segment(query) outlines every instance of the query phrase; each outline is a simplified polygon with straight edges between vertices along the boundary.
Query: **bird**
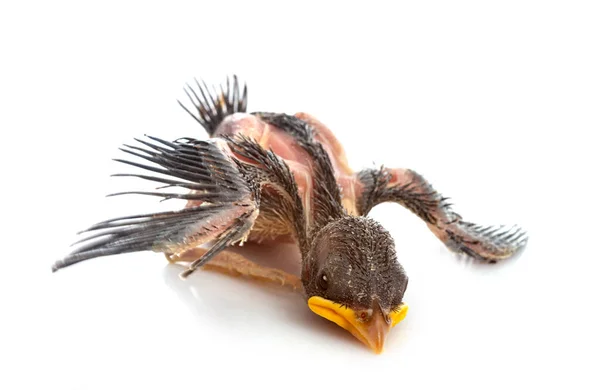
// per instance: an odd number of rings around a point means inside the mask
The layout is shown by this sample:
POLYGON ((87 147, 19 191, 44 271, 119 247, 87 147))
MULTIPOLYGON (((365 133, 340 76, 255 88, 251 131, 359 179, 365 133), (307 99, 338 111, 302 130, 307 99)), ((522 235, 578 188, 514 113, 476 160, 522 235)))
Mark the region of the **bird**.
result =
POLYGON ((177 102, 209 134, 207 139, 185 137, 170 141, 149 135, 119 149, 131 159, 118 158, 118 162, 137 169, 136 173, 113 174, 164 184, 154 191, 128 191, 109 195, 133 194, 187 200, 181 209, 113 218, 94 224, 84 231, 74 250, 53 264, 52 272, 94 258, 143 251, 162 252, 170 262, 187 264, 180 276, 183 280, 202 267, 288 285, 301 292, 310 310, 346 330, 377 354, 381 353, 389 331, 407 316, 408 306, 403 299, 410 279, 397 257, 394 239, 386 229, 368 214, 376 206, 387 201, 399 204, 414 213, 448 249, 483 263, 495 263, 515 255, 528 241, 527 231, 516 225, 485 226, 466 221, 452 208, 452 204, 421 175, 412 169, 381 167, 352 171, 343 147, 330 129, 316 118, 306 113, 247 112, 248 88, 234 75, 216 88, 198 80, 183 87, 192 106, 177 102), (300 275, 294 275, 255 263, 231 249, 246 242, 267 246, 294 242, 300 253, 300 275))

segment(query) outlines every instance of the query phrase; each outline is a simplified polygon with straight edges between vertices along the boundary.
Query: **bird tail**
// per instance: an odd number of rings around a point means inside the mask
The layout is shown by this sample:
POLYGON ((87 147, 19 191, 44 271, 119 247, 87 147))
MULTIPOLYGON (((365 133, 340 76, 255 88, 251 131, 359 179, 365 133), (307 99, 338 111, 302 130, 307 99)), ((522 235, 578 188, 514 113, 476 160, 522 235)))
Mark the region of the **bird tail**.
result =
POLYGON ((194 79, 197 89, 189 84, 183 89, 194 107, 190 110, 180 101, 178 101, 181 107, 199 123, 207 132, 209 136, 213 136, 217 128, 227 116, 239 112, 246 112, 247 104, 247 87, 245 83, 241 89, 236 75, 233 75, 233 81, 228 77, 224 86, 222 83, 217 90, 215 87, 209 88, 204 81, 194 79))

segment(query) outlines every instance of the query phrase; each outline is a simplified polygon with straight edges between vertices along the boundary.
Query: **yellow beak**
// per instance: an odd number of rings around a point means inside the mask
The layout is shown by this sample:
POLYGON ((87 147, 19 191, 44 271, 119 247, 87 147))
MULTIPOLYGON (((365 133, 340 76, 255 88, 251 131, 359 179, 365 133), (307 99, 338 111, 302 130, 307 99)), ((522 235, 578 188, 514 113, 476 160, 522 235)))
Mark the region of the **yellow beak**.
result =
POLYGON ((385 339, 390 329, 404 319, 408 310, 408 305, 402 304, 399 311, 393 311, 388 314, 383 313, 379 307, 373 309, 372 315, 364 320, 353 310, 349 308, 340 306, 332 301, 316 296, 314 296, 308 299, 308 306, 314 313, 331 321, 350 332, 354 336, 372 349, 378 354, 382 352, 385 339))

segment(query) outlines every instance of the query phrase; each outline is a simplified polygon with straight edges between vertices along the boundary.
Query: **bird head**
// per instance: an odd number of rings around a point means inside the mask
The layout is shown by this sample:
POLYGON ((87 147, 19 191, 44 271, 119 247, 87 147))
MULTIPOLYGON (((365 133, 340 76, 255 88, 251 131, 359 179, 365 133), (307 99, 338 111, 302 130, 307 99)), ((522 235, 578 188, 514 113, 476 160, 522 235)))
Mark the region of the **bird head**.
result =
POLYGON ((378 353, 382 351, 385 338, 390 329, 404 318, 408 308, 402 301, 409 279, 396 258, 394 241, 389 233, 377 222, 367 217, 346 216, 331 222, 311 236, 309 249, 302 275, 302 280, 308 299, 309 308, 314 312, 347 330, 362 342, 378 353))

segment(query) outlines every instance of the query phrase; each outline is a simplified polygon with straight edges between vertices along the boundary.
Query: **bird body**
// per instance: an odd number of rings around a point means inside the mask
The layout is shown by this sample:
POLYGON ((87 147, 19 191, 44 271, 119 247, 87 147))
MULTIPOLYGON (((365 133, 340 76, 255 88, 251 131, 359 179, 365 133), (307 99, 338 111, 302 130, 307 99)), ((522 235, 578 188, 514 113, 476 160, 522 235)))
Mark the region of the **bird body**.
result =
MULTIPOLYGON (((296 182, 299 196, 302 201, 305 213, 310 216, 311 204, 313 163, 311 158, 295 137, 284 130, 262 119, 260 115, 255 115, 244 113, 235 113, 226 117, 213 133, 213 137, 230 136, 242 136, 252 140, 266 150, 270 150, 281 159, 289 168, 296 182)), ((341 201, 348 214, 358 215, 356 208, 356 196, 355 187, 360 184, 355 174, 349 166, 344 149, 330 129, 309 114, 303 113, 298 113, 288 119, 294 118, 304 122, 312 127, 314 140, 322 145, 331 163, 334 175, 340 189, 341 201)), ((263 234, 275 231, 272 225, 265 229, 259 228, 263 223, 259 214, 255 228, 250 231, 249 240, 261 243, 275 239, 280 240, 293 239, 291 231, 287 235, 275 233, 273 238, 263 234)), ((269 220, 264 222, 270 224, 269 220)))
POLYGON ((451 208, 450 203, 419 174, 409 169, 397 168, 367 169, 355 172, 350 169, 344 150, 332 131, 315 118, 305 113, 289 114, 262 112, 246 113, 247 89, 241 88, 235 75, 232 82, 211 91, 204 82, 185 90, 194 106, 191 110, 179 103, 209 133, 210 139, 181 138, 172 142, 153 137, 138 141, 139 146, 126 145, 122 150, 142 161, 116 160, 153 174, 119 174, 165 184, 168 191, 147 192, 137 191, 118 194, 139 194, 188 200, 186 206, 180 210, 115 218, 95 224, 85 231, 77 249, 54 264, 53 271, 93 258, 139 251, 163 252, 170 261, 188 263, 187 269, 180 275, 185 278, 200 267, 212 268, 292 285, 302 291, 311 310, 352 333, 355 337, 378 353, 382 351, 386 334, 407 315, 407 305, 402 301, 409 279, 397 258, 393 238, 382 225, 368 217, 369 211, 379 203, 394 202, 407 208, 423 220, 429 229, 451 250, 487 263, 493 263, 511 256, 526 244, 527 236, 521 228, 487 227, 467 222, 451 208), (301 255, 301 274, 299 278, 276 269, 262 267, 227 249, 247 241, 267 246, 289 241, 297 244, 301 255))

